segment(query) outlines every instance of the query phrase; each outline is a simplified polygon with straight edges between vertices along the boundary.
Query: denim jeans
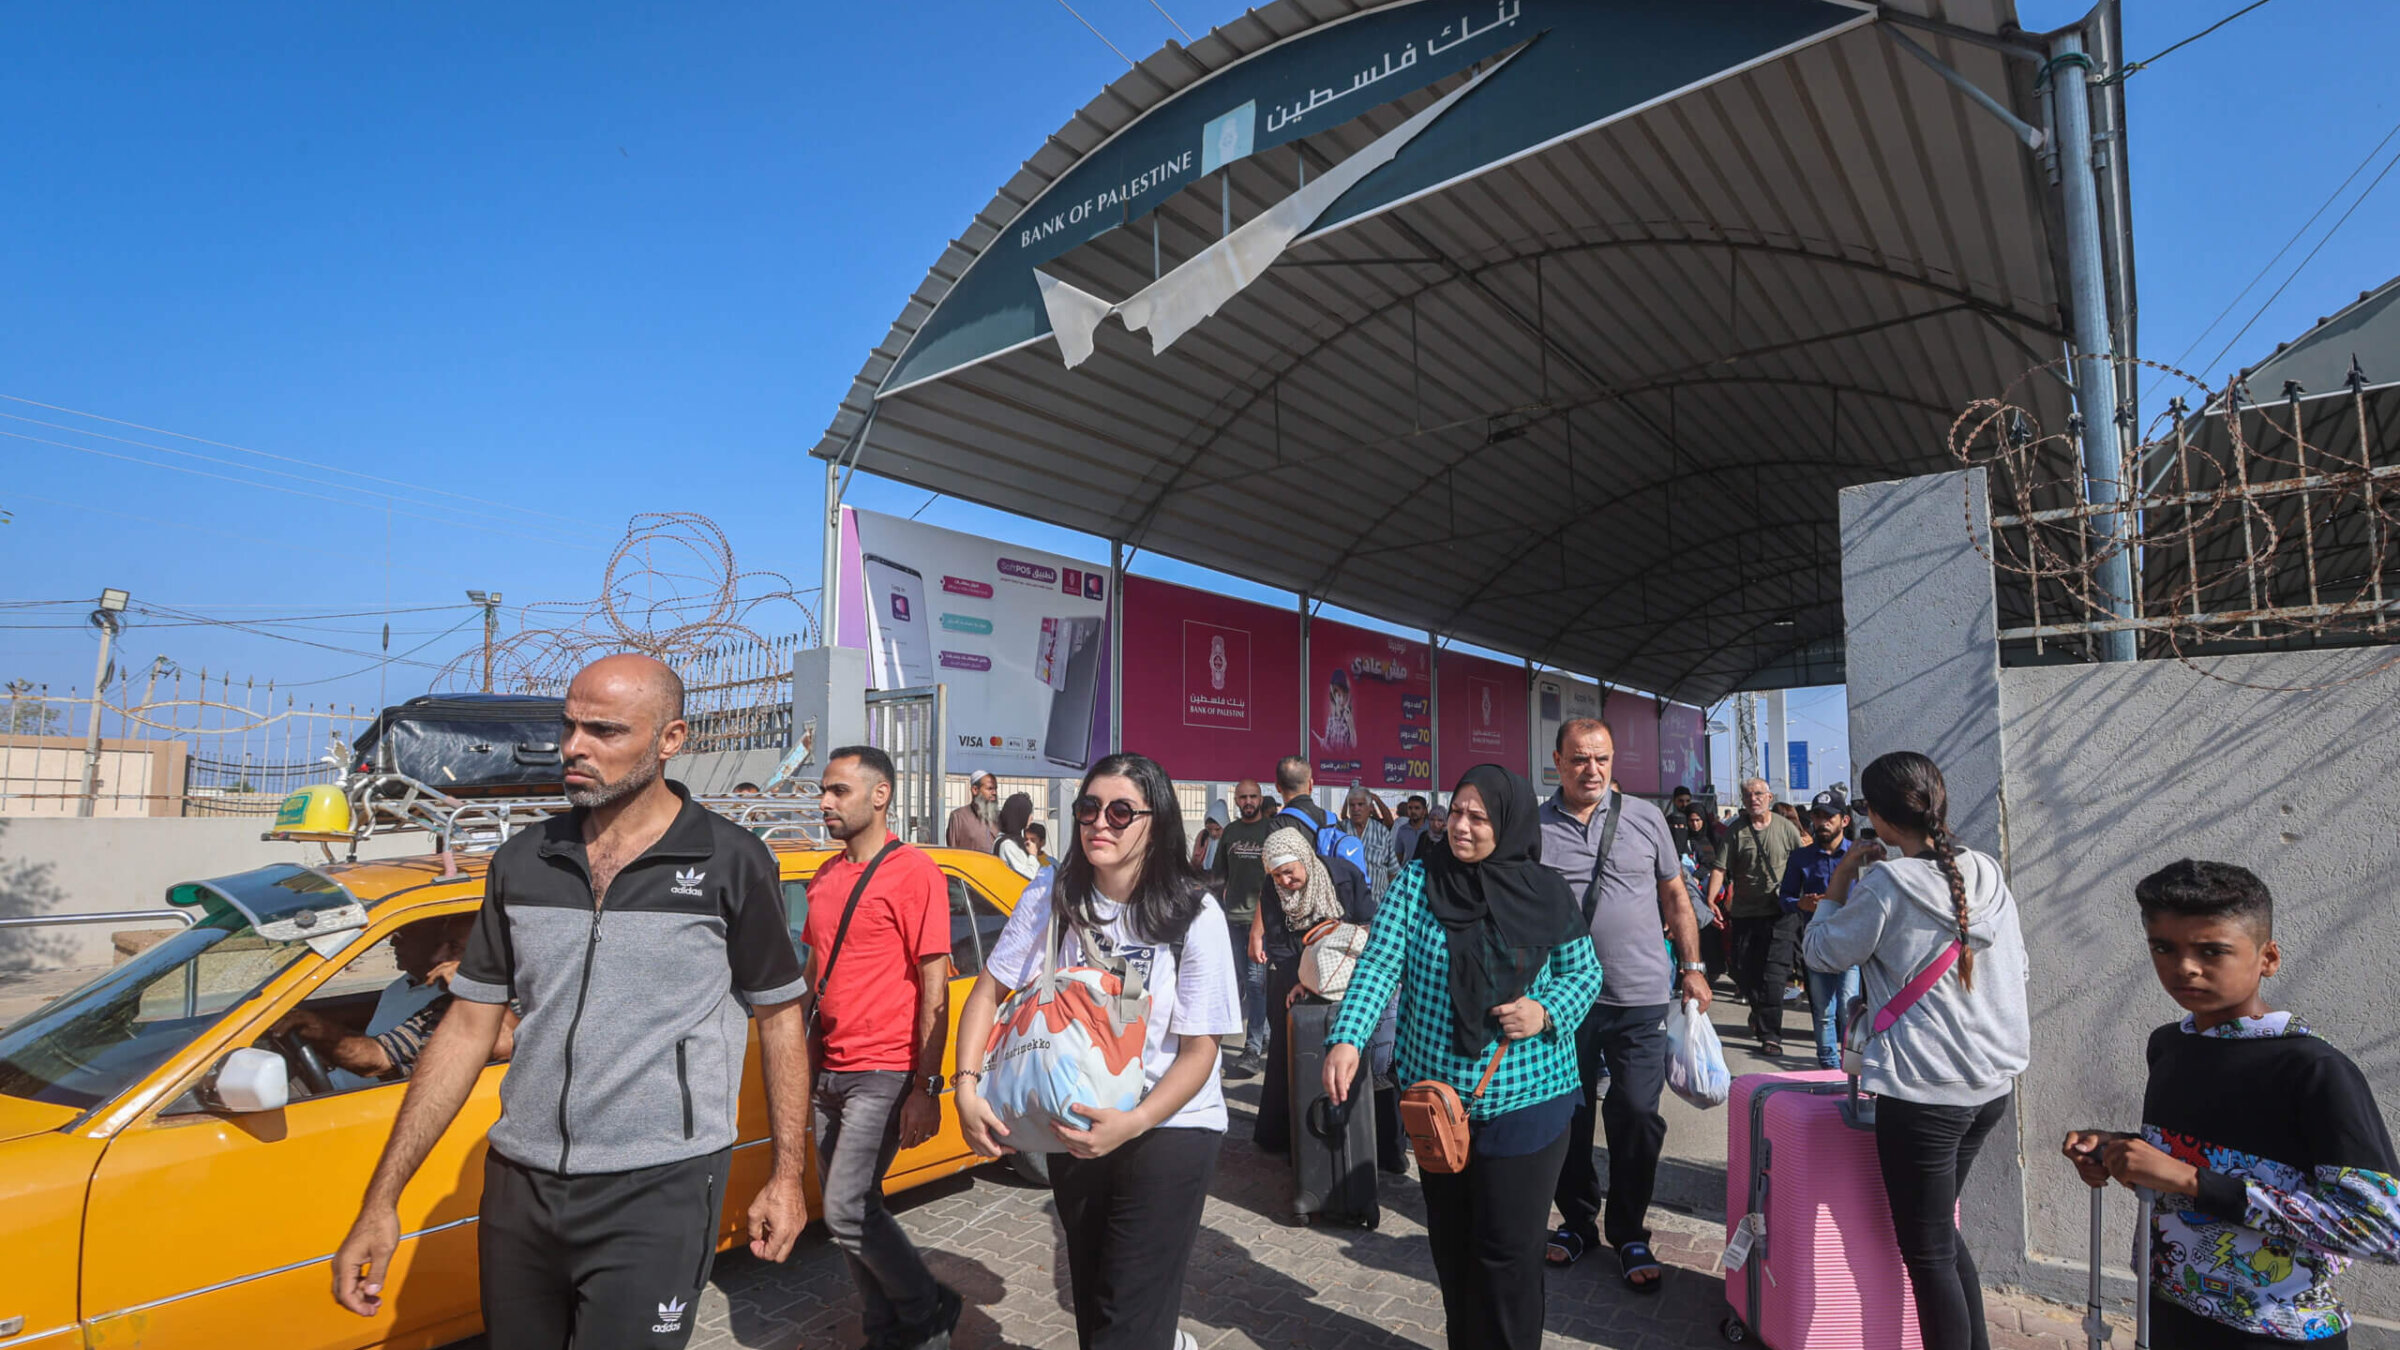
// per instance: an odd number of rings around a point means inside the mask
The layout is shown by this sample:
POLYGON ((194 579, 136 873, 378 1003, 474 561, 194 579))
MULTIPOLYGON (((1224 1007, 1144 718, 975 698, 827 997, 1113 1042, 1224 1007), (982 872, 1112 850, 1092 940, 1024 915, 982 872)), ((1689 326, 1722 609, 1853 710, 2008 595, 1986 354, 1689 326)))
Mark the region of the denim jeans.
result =
POLYGON ((1269 1038, 1269 1010, 1267 1006, 1266 985, 1269 968, 1268 963, 1252 962, 1249 957, 1247 922, 1234 930, 1234 953, 1245 1035, 1244 1054, 1263 1055, 1269 1038))
POLYGON ((862 1324, 870 1344, 929 1323, 938 1307, 939 1287, 907 1235, 885 1205, 881 1182, 899 1148, 902 1100, 911 1089, 911 1075, 896 1070, 821 1073, 814 1086, 814 1123, 824 1223, 843 1256, 862 1299, 862 1324))
POLYGON ((1862 995, 1861 975, 1857 967, 1853 967, 1836 975, 1810 969, 1806 973, 1806 986, 1814 1022, 1817 1059, 1820 1068, 1840 1068, 1840 1036, 1844 1012, 1850 1001, 1862 995))

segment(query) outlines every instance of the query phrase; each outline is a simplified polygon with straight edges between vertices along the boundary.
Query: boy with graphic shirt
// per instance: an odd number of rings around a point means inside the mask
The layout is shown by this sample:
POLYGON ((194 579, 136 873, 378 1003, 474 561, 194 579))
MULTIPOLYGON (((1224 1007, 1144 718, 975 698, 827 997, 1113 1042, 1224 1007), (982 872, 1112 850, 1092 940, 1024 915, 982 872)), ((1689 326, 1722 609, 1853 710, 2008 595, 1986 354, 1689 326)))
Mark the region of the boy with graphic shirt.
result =
POLYGON ((2400 1168, 2372 1091, 2355 1065, 2289 1012, 2269 1010, 2260 983, 2278 972, 2282 955, 2272 937, 2272 899, 2258 876, 2230 863, 2182 860, 2144 879, 2136 887, 2155 972, 2187 1016, 2151 1034, 2141 1134, 2077 1131, 2067 1135, 2062 1150, 2094 1188, 2115 1180, 2159 1193, 2152 1243, 2153 1343, 2162 1347, 2273 1347, 2297 1341, 2342 1348, 2350 1321, 2330 1283, 2353 1259, 2400 1260, 2400 1168))

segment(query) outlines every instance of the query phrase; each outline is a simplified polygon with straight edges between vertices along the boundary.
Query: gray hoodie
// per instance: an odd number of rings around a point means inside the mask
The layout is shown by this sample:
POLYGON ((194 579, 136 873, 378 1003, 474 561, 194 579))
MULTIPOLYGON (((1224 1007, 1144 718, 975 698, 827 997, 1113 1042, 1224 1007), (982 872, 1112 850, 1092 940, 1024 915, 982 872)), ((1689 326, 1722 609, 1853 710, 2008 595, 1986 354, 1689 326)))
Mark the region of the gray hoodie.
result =
MULTIPOLYGON (((1969 900, 1968 945, 1976 960, 1973 990, 1963 989, 1955 966, 1885 1033, 1867 1042, 1860 1085, 1867 1091, 1919 1104, 1977 1106, 2007 1092, 2029 1059, 2029 1030, 2025 991, 2029 973, 2016 903, 1994 859, 1963 848, 1956 855, 1969 900)), ((1853 885, 1844 905, 1822 905, 1802 933, 1802 959, 1813 969, 1833 973, 1860 966, 1866 1008, 1878 1011, 1958 936, 1953 902, 1944 872, 1929 858, 1893 858, 1868 866, 1853 885)))

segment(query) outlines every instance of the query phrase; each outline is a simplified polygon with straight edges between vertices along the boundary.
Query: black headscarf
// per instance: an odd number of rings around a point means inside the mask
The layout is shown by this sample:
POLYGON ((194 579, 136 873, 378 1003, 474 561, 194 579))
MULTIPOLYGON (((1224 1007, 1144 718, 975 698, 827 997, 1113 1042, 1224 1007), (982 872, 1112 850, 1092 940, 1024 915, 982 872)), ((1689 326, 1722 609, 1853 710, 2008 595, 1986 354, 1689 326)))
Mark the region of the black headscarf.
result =
POLYGON ((1032 848, 1025 834, 1025 827, 1032 817, 1033 804, 1029 795, 1021 792, 1011 795, 1002 806, 998 815, 999 837, 1015 844, 1030 853, 1032 848))
POLYGON ((1483 764, 1466 771, 1457 786, 1477 789, 1495 831, 1495 850, 1479 863, 1460 862, 1446 840, 1425 853, 1427 903, 1446 934, 1454 1039, 1462 1054, 1479 1054, 1498 1032, 1490 1010, 1521 998, 1556 947, 1587 934, 1580 907, 1563 877, 1540 861, 1539 801, 1526 778, 1498 765, 1483 764))

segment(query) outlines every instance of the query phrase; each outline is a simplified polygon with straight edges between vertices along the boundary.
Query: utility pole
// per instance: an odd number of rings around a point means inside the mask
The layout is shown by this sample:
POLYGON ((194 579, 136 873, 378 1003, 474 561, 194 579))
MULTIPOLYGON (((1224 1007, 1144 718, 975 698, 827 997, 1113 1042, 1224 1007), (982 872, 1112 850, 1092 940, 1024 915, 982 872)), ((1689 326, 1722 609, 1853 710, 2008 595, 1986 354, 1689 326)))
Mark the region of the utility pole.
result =
POLYGON ((88 718, 83 771, 80 785, 77 815, 85 819, 94 816, 98 786, 101 732, 99 717, 104 688, 110 671, 113 642, 121 622, 118 616, 126 609, 129 599, 128 591, 115 588, 105 588, 90 618, 101 634, 88 718))
POLYGON ((1740 783, 1760 775, 1760 753, 1757 728, 1757 694, 1746 692, 1736 692, 1734 706, 1734 762, 1736 797, 1738 801, 1740 783))
MULTIPOLYGON (((2086 499, 2095 506, 2119 503, 2126 494, 2114 358, 2102 242, 2089 89, 2093 65, 2078 31, 2064 31, 2054 38, 2048 70, 2058 133, 2059 175, 2070 292, 2069 299, 2086 499)), ((2128 621, 2137 616, 2129 552, 2133 531, 2125 511, 2091 516, 2090 527, 2104 552, 2094 576, 2096 600, 2105 620, 2128 621)), ((2136 660, 2136 633, 2129 627, 2100 634, 2098 655, 2105 662, 2136 660)))
POLYGON ((503 599, 502 593, 468 589, 466 594, 471 603, 483 608, 484 616, 482 671, 482 693, 493 693, 494 653, 497 631, 497 611, 503 599))

